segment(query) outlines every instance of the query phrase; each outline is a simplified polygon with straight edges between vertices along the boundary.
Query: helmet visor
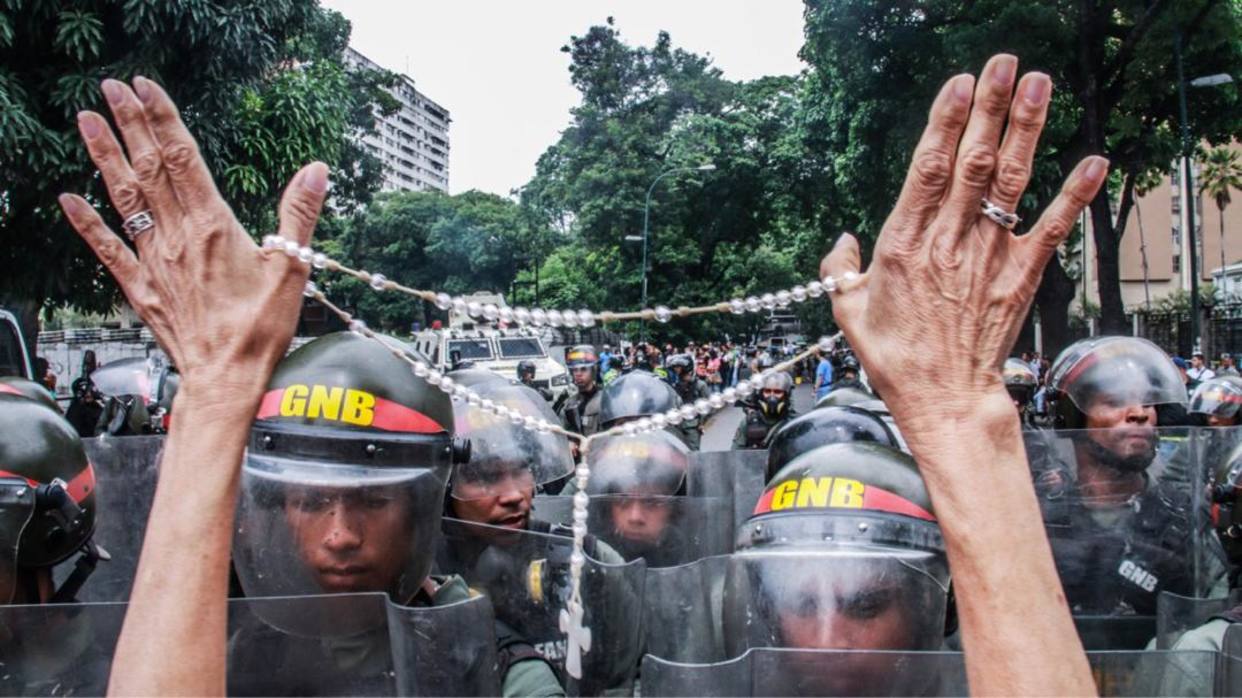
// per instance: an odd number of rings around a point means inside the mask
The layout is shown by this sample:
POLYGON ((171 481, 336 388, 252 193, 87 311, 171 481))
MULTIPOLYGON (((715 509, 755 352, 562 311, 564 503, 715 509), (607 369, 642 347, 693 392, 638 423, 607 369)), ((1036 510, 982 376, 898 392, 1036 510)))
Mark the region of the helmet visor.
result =
POLYGON ((0 605, 7 605, 14 599, 18 583, 17 566, 19 544, 23 533, 34 513, 35 503, 34 491, 25 480, 0 474, 0 605))
POLYGON ((1239 410, 1242 406, 1242 379, 1231 376, 1224 376, 1215 378, 1203 383, 1196 388, 1190 400, 1189 412, 1223 418, 1234 418, 1238 416, 1239 410))
POLYGON ((883 546, 814 545, 739 552, 731 557, 726 577, 724 604, 727 656, 737 656, 749 648, 764 647, 852 650, 935 650, 943 641, 950 575, 943 554, 883 546))
POLYGON ((397 603, 407 603, 428 574, 442 509, 444 481, 441 471, 427 468, 401 468, 316 462, 248 453, 244 468, 233 556, 242 585, 248 597, 357 592, 388 592, 397 603))
POLYGON ((142 397, 144 402, 152 399, 152 371, 147 359, 127 359, 114 362, 99 368, 89 376, 97 391, 107 396, 135 395, 142 397))
POLYGON ((545 400, 531 389, 506 383, 480 385, 476 389, 482 399, 516 410, 525 416, 521 421, 499 416, 485 408, 483 403, 458 402, 454 404, 456 434, 470 440, 470 460, 455 467, 451 485, 452 497, 467 500, 501 496, 516 491, 533 492, 536 487, 564 478, 572 473, 574 464, 568 438, 554 433, 533 431, 525 426, 543 420, 556 425, 560 421, 545 400))
POLYGON ((1135 405, 1187 404, 1187 393, 1179 372, 1164 352, 1146 340, 1130 337, 1105 337, 1097 340, 1084 348, 1073 345, 1065 350, 1052 369, 1049 383, 1052 390, 1064 393, 1082 413, 1087 413, 1094 407, 1101 404, 1115 407, 1135 405))

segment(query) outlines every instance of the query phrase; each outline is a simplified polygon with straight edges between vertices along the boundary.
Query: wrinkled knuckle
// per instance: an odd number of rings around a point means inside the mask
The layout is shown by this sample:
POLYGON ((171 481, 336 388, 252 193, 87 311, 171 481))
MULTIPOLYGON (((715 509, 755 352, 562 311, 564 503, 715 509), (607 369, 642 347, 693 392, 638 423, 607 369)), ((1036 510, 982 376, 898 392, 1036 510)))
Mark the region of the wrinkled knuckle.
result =
POLYGON ((113 108, 113 113, 118 124, 127 124, 137 122, 142 116, 142 110, 139 105, 128 100, 113 108))
POLYGON ((112 191, 113 202, 119 212, 124 215, 141 210, 145 208, 145 200, 136 181, 127 179, 115 185, 112 191))
POLYGON ((1043 244, 1054 247, 1058 245, 1069 236, 1071 229, 1070 225, 1064 220, 1058 218, 1050 221, 1044 226, 1041 232, 1040 240, 1043 244))
POLYGON ((946 186, 951 175, 952 167, 949 155, 945 152, 933 150, 923 153, 916 158, 914 164, 914 171, 916 180, 921 186, 932 189, 941 189, 946 186))
POLYGON ((180 175, 189 171, 197 158, 197 150, 193 145, 179 142, 171 144, 163 149, 162 154, 164 165, 171 174, 180 175))
POLYGON ((1006 159, 1000 163, 996 175, 994 184, 997 191, 1004 199, 1015 200, 1021 196, 1030 178, 1030 168, 1023 162, 1012 159, 1006 159))
POLYGON ((162 161, 158 154, 151 152, 145 152, 135 155, 131 162, 131 165, 140 183, 152 184, 159 179, 163 166, 162 161))
POLYGON ((960 161, 960 170, 964 181, 969 184, 978 186, 986 183, 990 178, 996 166, 996 155, 995 148, 983 145, 975 145, 968 149, 960 161))
POLYGON ((318 216, 318 207, 315 202, 309 200, 306 197, 298 196, 293 198, 288 202, 286 212, 292 222, 305 225, 314 223, 318 216))

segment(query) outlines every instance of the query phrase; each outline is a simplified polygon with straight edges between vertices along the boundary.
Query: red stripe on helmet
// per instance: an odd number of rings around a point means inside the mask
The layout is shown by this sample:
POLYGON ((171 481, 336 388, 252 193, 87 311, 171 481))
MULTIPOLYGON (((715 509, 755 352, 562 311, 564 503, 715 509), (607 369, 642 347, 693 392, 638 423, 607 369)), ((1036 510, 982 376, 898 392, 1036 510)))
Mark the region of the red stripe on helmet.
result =
POLYGON ((914 503, 900 496, 886 490, 868 485, 863 495, 863 509, 875 510, 904 515, 929 521, 936 522, 935 518, 931 513, 914 503))
POLYGON ((4 383, 0 383, 0 393, 11 394, 21 396, 23 396, 23 393, 11 385, 4 383))
MULTIPOLYGON (((96 485, 96 479, 92 464, 88 461, 86 467, 65 484, 66 493, 79 505, 94 492, 96 485)), ((37 487, 44 484, 48 484, 7 471, 0 469, 0 478, 10 477, 24 480, 30 487, 37 487)))

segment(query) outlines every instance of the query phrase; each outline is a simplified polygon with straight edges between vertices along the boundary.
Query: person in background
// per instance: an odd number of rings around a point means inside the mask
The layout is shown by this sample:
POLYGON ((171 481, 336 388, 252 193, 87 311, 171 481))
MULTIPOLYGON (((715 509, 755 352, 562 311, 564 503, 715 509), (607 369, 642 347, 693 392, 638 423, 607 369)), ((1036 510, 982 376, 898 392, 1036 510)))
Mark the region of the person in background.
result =
POLYGON ((1204 353, 1200 352, 1196 352, 1192 355, 1191 364, 1191 368, 1186 372, 1192 382, 1188 386, 1192 391, 1200 384, 1215 377, 1215 373, 1206 365, 1204 353))
POLYGON ((1178 371, 1183 385, 1186 388, 1188 397, 1195 389, 1190 385, 1191 381, 1188 374, 1188 366, 1186 360, 1179 356, 1173 356, 1171 360, 1178 371))
POLYGON ((820 354, 820 359, 815 372, 815 397, 816 401, 822 399, 832 389, 833 379, 833 367, 830 355, 826 354, 820 354))
POLYGON ((1220 365, 1216 373, 1218 376, 1223 375, 1239 376, 1240 375, 1233 357, 1231 353, 1222 353, 1220 359, 1220 365))

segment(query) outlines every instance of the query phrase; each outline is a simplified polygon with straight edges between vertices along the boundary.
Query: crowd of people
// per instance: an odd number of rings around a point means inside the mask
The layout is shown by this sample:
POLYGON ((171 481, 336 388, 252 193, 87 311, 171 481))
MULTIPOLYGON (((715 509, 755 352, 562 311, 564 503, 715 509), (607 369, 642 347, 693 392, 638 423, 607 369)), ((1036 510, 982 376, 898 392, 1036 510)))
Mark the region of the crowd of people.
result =
MULTIPOLYGON (((125 245, 87 200, 66 193, 60 205, 181 372, 123 626, 109 640, 106 609, 73 602, 89 588, 91 570, 139 550, 111 550, 94 535, 105 488, 73 426, 19 383, 0 398, 0 618, 4 693, 85 693, 190 694, 714 694, 738 690, 738 662, 760 694, 1088 694, 1098 687, 1084 648, 1132 646, 1114 621, 1151 617, 1162 592, 1205 597, 1228 586, 1229 552, 1202 513, 1214 497, 1217 527, 1230 517, 1237 494, 1228 430, 1192 432, 1191 415, 1235 402, 1225 386, 1189 400, 1174 363, 1155 346, 1135 338, 1096 338, 1068 347, 1043 373, 1055 429, 1024 429, 1003 368, 1045 265, 1107 176, 1106 160, 1087 157, 1025 234, 1012 232, 1052 90, 1046 74, 1018 75, 1016 58, 1002 54, 975 75, 955 76, 937 94, 907 178, 864 272, 857 240, 844 233, 823 261, 820 276, 850 350, 813 366, 816 408, 795 416, 789 399, 794 376, 750 362, 733 347, 635 348, 616 374, 611 348, 571 347, 565 357, 576 389, 558 408, 521 381, 466 367, 442 377, 403 347, 359 326, 288 351, 311 266, 301 260, 327 193, 327 166, 314 162, 295 175, 280 204, 280 245, 257 246, 230 213, 169 97, 152 80, 104 81, 117 132, 97 113, 79 115, 80 131, 134 245, 125 245), (696 454, 703 419, 734 399, 747 410, 734 450, 696 454), (582 441, 539 426, 548 422, 587 437, 621 424, 628 433, 582 441), (936 371, 908 360, 912 346, 939 358, 936 371), (58 580, 54 566, 72 561, 72 575, 58 580), (961 647, 965 684, 949 653, 961 647), (1090 635, 1082 620, 1106 621, 1090 635)), ((1178 671, 1170 691, 1210 691, 1190 672, 1178 671)))

